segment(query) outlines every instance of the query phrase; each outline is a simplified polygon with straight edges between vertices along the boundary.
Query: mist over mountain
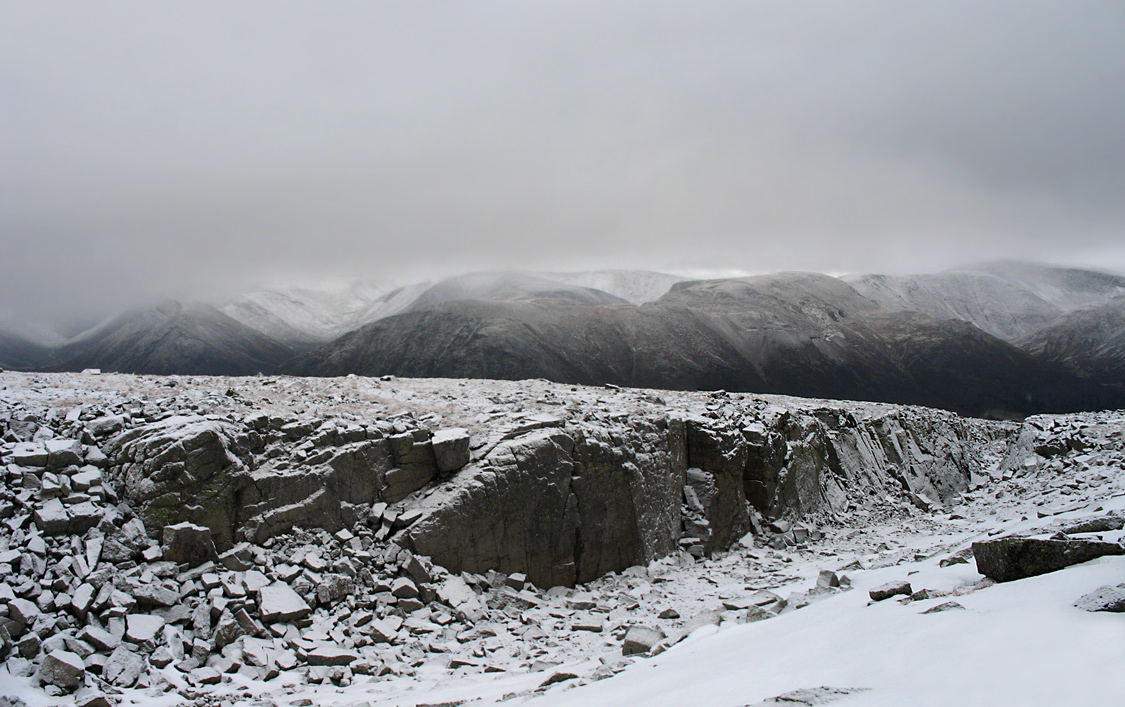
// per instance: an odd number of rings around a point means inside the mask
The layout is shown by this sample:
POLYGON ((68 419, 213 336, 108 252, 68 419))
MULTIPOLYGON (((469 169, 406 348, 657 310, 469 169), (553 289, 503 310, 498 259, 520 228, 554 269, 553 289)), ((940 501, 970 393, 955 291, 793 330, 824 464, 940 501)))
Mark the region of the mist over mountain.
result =
POLYGON ((21 334, 0 328, 0 367, 19 370, 30 369, 35 369, 50 365, 54 362, 54 353, 52 348, 33 341, 21 334))
MULTIPOLYGON (((784 273, 757 277, 677 283, 659 300, 643 305, 593 303, 530 289, 520 296, 513 280, 506 282, 502 298, 420 301, 408 313, 380 320, 286 365, 285 371, 303 375, 386 374, 429 377, 544 378, 561 382, 681 389, 719 388, 820 397, 904 402, 942 407, 973 415, 1017 415, 1039 410, 1081 409, 1122 404, 1115 394, 1037 358, 965 321, 908 310, 892 312, 839 279, 814 273, 784 273)), ((1012 307, 1016 312, 1026 298, 1021 294, 1012 307)))
POLYGON ((126 372, 243 375, 280 372, 315 376, 382 375, 511 379, 542 378, 560 382, 689 390, 712 389, 921 404, 979 416, 1016 417, 1036 412, 1125 407, 1125 345, 1122 341, 1125 278, 1103 273, 1007 261, 914 276, 862 275, 841 277, 797 272, 706 280, 642 271, 607 270, 576 273, 484 272, 397 287, 371 279, 330 287, 299 287, 256 290, 227 300, 218 308, 205 304, 170 302, 113 317, 58 347, 41 346, 15 330, 0 338, 0 363, 8 368, 78 370, 89 367, 126 372))
POLYGON ((1106 302, 1077 309, 1061 317, 1047 326, 1017 341, 1020 346, 1040 359, 1054 363, 1080 376, 1125 389, 1125 297, 1119 297, 1106 302))
POLYGON ((94 368, 126 373, 224 375, 250 375, 275 370, 279 364, 294 355, 292 350, 263 334, 231 318, 210 305, 169 301, 153 307, 133 310, 108 320, 72 340, 53 353, 61 361, 54 370, 77 371, 94 368))

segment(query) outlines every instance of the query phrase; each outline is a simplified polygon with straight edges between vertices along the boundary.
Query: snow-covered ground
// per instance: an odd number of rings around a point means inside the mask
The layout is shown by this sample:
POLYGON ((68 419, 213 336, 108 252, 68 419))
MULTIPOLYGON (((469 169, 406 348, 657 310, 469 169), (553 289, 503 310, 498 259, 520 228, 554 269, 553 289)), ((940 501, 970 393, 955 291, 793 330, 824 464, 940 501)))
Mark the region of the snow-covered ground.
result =
MULTIPOLYGON (((1052 534, 1076 519, 1125 512, 1125 411, 1037 417, 1033 422, 1059 439, 1078 435, 1083 444, 1052 457, 1032 456, 1016 468, 979 478, 959 502, 927 514, 910 506, 896 519, 855 517, 843 526, 824 528, 824 539, 784 549, 764 547, 750 535, 732 550, 698 562, 683 553, 555 595, 497 625, 475 664, 455 666, 440 649, 425 652, 408 671, 380 676, 355 675, 347 685, 309 684, 294 674, 256 682, 236 673, 207 689, 192 688, 172 665, 162 670, 172 689, 125 689, 121 705, 229 704, 417 707, 423 705, 611 705, 743 707, 802 689, 824 687, 851 690, 832 704, 901 707, 932 705, 1125 705, 1125 614, 1090 613, 1073 606, 1078 598, 1103 586, 1125 583, 1125 557, 1107 557, 1044 575, 996 585, 979 574, 968 550, 972 542, 1010 533, 1052 534), (675 635, 699 627, 655 657, 623 656, 619 627, 635 622, 675 635), (751 622, 745 608, 765 589, 786 600, 772 604, 778 615, 751 622), (874 586, 906 580, 915 594, 872 603, 868 593, 874 586), (835 571, 848 589, 816 591, 819 574, 835 571), (590 618, 605 620, 605 632, 575 630, 575 623, 590 618), (593 598, 598 606, 575 613, 575 599, 593 598), (952 601, 961 608, 924 613, 952 601)), ((392 411, 418 398, 439 400, 429 388, 458 392, 460 413, 434 408, 459 422, 492 405, 522 384, 489 382, 400 381, 379 386, 363 379, 281 379, 264 388, 245 379, 178 379, 107 376, 5 376, 7 392, 29 405, 73 406, 116 397, 152 399, 174 388, 201 412, 223 404, 349 410, 360 401, 392 411), (260 400, 226 391, 257 386, 260 400)), ((0 696, 20 697, 29 705, 73 705, 72 697, 53 698, 0 668, 0 696)), ((1122 542, 1125 530, 1097 533, 1101 540, 1122 542)), ((575 389, 578 395, 601 395, 596 389, 575 389)), ((523 387, 551 387, 542 382, 524 382, 523 387)), ((669 400, 691 395, 668 393, 669 400)))

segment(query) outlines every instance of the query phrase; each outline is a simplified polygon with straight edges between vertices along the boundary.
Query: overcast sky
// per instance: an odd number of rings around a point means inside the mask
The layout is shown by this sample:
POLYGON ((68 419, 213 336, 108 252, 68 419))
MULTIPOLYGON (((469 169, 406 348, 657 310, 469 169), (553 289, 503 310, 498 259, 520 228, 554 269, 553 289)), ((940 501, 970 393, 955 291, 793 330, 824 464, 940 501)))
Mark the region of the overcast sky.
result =
POLYGON ((813 2, 709 1, 313 2, 0 2, 0 308, 86 311, 156 294, 200 297, 268 279, 331 276, 412 279, 479 269, 573 269, 606 268, 927 272, 990 258, 1032 258, 1125 271, 1125 3, 1070 1, 813 2))

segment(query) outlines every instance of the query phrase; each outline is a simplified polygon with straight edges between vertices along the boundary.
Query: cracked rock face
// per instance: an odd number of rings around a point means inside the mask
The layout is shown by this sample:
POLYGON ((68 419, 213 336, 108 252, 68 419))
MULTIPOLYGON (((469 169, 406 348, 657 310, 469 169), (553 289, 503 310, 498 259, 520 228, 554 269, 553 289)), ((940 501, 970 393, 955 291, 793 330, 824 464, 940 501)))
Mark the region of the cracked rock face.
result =
MULTIPOLYGON (((572 585, 685 549, 699 557, 723 550, 755 527, 755 515, 772 519, 837 517, 890 496, 930 510, 965 490, 982 465, 970 450, 974 441, 1011 435, 1012 425, 965 420, 949 413, 871 404, 766 399, 745 395, 682 394, 675 405, 624 392, 593 396, 586 390, 565 404, 566 387, 542 383, 541 406, 453 419, 465 426, 430 425, 409 415, 332 418, 251 412, 237 416, 200 415, 169 404, 141 422, 106 413, 90 420, 84 431, 92 441, 116 431, 105 443, 105 474, 152 533, 189 524, 207 529, 219 554, 244 541, 259 543, 297 527, 336 531, 371 522, 382 540, 392 537, 452 570, 521 572, 539 586, 572 585)), ((38 509, 36 519, 45 533, 81 532, 99 522, 97 509, 83 504, 63 506, 56 497, 38 509)), ((75 441, 54 440, 50 450, 21 444, 13 453, 42 469, 77 459, 83 447, 75 441)), ((143 540, 117 533, 105 540, 107 558, 138 557, 143 540)), ((212 558, 207 547, 177 549, 165 543, 171 559, 199 562, 212 558)), ((793 544, 805 540, 798 527, 778 542, 793 544)), ((44 485, 51 472, 44 470, 35 477, 44 485)))
MULTIPOLYGON (((303 392, 304 381, 246 379, 233 396, 227 382, 120 378, 109 379, 122 388, 149 386, 146 399, 82 402, 83 390, 0 392, 0 468, 7 483, 0 491, 0 638, 10 669, 95 705, 122 690, 171 691, 164 675, 176 675, 182 695, 225 685, 230 676, 341 686, 358 677, 407 677, 434 660, 455 672, 550 671, 559 664, 528 646, 567 644, 576 656, 610 645, 615 658, 658 654, 699 626, 764 620, 849 588, 847 576, 821 570, 814 589, 785 598, 768 590, 792 581, 783 552, 816 554, 830 535, 843 544, 864 521, 932 523, 937 508, 973 498, 987 509, 1004 506, 1021 489, 1054 514, 1106 478, 1093 461, 1121 468, 1119 417, 1036 418, 1019 425, 976 421, 916 408, 750 396, 572 388, 539 382, 466 384, 455 381, 317 381, 319 398, 303 392), (710 572, 722 572, 737 590, 710 607, 677 596, 681 581, 712 585, 710 572), (293 410, 270 407, 282 385, 294 385, 293 410), (37 394, 66 399, 63 411, 31 404, 37 394), (318 409, 307 401, 343 401, 345 407, 318 409), (362 405, 339 390, 370 391, 362 405), (750 585, 750 572, 769 582, 750 585)), ((1120 547, 1120 512, 1054 522, 1043 532, 1084 536, 1042 542, 1120 547)), ((1079 602, 1082 607, 1118 606, 1118 587, 1079 602)), ((624 666, 611 661, 589 678, 609 677, 624 666)), ((945 559, 970 560, 968 547, 945 559)))

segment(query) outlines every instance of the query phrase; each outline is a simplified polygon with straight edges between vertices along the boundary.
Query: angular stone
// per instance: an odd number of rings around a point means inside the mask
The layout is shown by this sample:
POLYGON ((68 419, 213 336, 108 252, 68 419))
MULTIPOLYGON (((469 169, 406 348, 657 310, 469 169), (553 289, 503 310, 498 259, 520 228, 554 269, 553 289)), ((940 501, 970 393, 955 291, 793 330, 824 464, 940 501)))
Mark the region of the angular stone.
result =
POLYGON ((143 660, 129 648, 127 644, 122 643, 113 651, 103 668, 103 678, 108 682, 118 687, 124 688, 133 686, 137 681, 144 668, 143 660))
POLYGON ((67 510, 70 516, 68 524, 67 532, 74 535, 82 535, 99 523, 103 516, 103 510, 91 502, 87 501, 72 505, 67 510))
POLYGON ((393 643, 397 635, 398 627, 390 618, 385 619, 377 619, 373 620, 365 626, 372 641, 376 643, 393 643))
POLYGON ((1091 612, 1102 612, 1125 613, 1125 584, 1114 586, 1104 586, 1083 596, 1075 602, 1075 607, 1091 612))
POLYGON ((419 593, 418 589, 414 582, 410 579, 405 577, 396 578, 392 583, 391 588, 391 593, 396 597, 401 599, 408 598, 414 598, 418 597, 419 593))
POLYGON ((216 626, 214 638, 215 648, 220 650, 247 633, 229 609, 225 609, 220 616, 216 626))
POLYGON ((105 437, 123 429, 125 421, 125 417, 120 415, 108 415, 90 421, 85 424, 86 430, 90 432, 94 437, 105 437))
POLYGON ((443 473, 450 473, 460 470, 470 461, 470 436, 467 429, 460 428, 453 428, 436 431, 431 440, 438 470, 443 473))
POLYGON ((209 528, 185 521, 177 524, 166 526, 163 531, 162 540, 162 551, 164 559, 179 564, 194 567, 218 558, 209 528))
POLYGON ((109 632, 94 626, 86 626, 78 634, 79 639, 93 646, 99 651, 104 652, 112 652, 120 645, 120 638, 109 632))
POLYGON ((11 455, 12 462, 18 466, 31 467, 44 467, 48 465, 49 454, 46 448, 42 444, 36 443, 24 442, 16 444, 11 455))
POLYGON ((77 440, 54 439, 45 441, 44 445, 48 453, 47 467, 51 469, 60 469, 70 466, 76 466, 82 463, 84 454, 82 444, 77 440))
POLYGON ((147 614, 128 614, 126 618, 125 640, 139 644, 154 643, 157 635, 165 624, 164 619, 158 616, 147 614))
POLYGON ((262 588, 258 593, 258 610, 260 619, 265 623, 290 622, 305 618, 311 613, 311 609, 308 605, 289 585, 278 582, 262 588))
POLYGON ((244 573, 242 580, 248 594, 257 594, 261 588, 269 585, 271 581, 266 575, 256 570, 251 570, 244 573))
POLYGON ((82 583, 74 592, 71 598, 70 605, 71 610, 80 618, 84 618, 92 605, 96 592, 93 586, 87 583, 82 583))
POLYGON ((973 543, 972 548, 979 573, 1000 582, 1011 581, 1055 571, 1107 555, 1125 555, 1125 546, 1115 543, 1075 539, 1059 540, 1051 539, 1045 540, 1017 537, 1009 537, 973 543))
POLYGON ((107 696, 101 691, 91 687, 84 687, 76 692, 74 696, 74 701, 75 707, 112 707, 112 704, 107 696))
POLYGON ((321 580, 316 589, 318 605, 329 606, 353 591, 354 585, 353 581, 345 575, 328 573, 321 576, 321 580))
POLYGON ((41 532, 47 535, 56 535, 69 532, 70 516, 60 500, 56 498, 52 498, 44 503, 33 515, 35 523, 41 532))
POLYGON ((215 685, 220 683, 223 675, 213 668, 204 666, 193 670, 188 675, 190 680, 194 683, 200 685, 215 685))
POLYGON ((237 572, 249 570, 253 565, 253 551, 248 543, 241 543, 218 556, 218 561, 229 570, 237 572))
POLYGON ((69 691, 75 689, 81 685, 85 674, 85 664, 81 657, 71 652, 60 650, 50 651, 42 660, 38 672, 39 677, 43 682, 69 691))
POLYGON ((39 652, 42 646, 39 636, 33 632, 29 632, 20 639, 17 644, 17 650, 20 656, 24 658, 31 659, 35 657, 39 652))
POLYGON ((661 631, 641 626, 632 626, 627 631, 622 644, 622 655, 630 655, 647 653, 663 639, 666 635, 661 631))
POLYGON ((42 614, 38 605, 25 599, 17 598, 9 602, 9 617, 18 622, 29 626, 33 625, 42 614))
POLYGON ((906 581, 895 581, 877 587, 869 591, 869 595, 872 600, 878 602, 897 595, 909 595, 913 593, 910 583, 906 581))
POLYGON ((179 593, 156 583, 145 584, 138 582, 129 584, 129 592, 142 606, 172 606, 179 602, 179 593))
POLYGON ((572 623, 570 627, 570 631, 583 631, 599 633, 603 632, 605 626, 605 622, 604 618, 590 617, 588 618, 580 619, 572 623))
POLYGON ((100 470, 94 467, 86 467, 70 477, 72 488, 76 491, 82 492, 86 491, 92 487, 101 485, 103 480, 102 474, 100 470))
POLYGON ((307 653, 306 658, 309 665, 318 666, 342 666, 350 664, 358 658, 357 654, 353 652, 336 645, 330 644, 319 644, 307 653))
POLYGON ((403 567, 406 572, 416 583, 424 584, 434 581, 429 570, 421 560, 413 554, 409 554, 409 558, 403 567))

